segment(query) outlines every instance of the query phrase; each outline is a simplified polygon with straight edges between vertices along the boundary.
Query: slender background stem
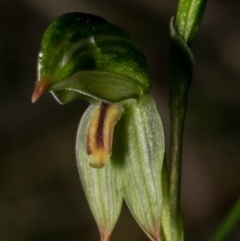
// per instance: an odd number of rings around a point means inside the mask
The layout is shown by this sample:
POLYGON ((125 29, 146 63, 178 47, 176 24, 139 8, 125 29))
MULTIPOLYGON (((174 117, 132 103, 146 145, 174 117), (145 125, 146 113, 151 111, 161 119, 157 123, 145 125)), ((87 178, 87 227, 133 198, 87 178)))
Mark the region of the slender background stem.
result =
POLYGON ((236 226, 240 219, 240 198, 238 198, 238 199, 232 208, 229 212, 226 217, 219 226, 216 231, 213 235, 209 240, 210 241, 221 241, 226 240, 226 238, 230 233, 236 226))

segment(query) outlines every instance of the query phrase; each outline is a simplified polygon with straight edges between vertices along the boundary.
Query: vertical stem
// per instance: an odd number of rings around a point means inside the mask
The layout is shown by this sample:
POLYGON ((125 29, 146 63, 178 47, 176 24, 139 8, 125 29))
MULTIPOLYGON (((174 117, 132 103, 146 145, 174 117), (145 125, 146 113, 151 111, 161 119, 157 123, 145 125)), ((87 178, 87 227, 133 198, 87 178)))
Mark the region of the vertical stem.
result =
POLYGON ((183 94, 183 96, 171 94, 170 102, 171 124, 171 128, 170 151, 170 199, 171 227, 175 227, 177 230, 173 229, 172 240, 182 240, 183 232, 181 223, 180 204, 181 177, 182 150, 183 134, 184 123, 186 110, 187 106, 187 89, 183 94))
POLYGON ((181 171, 183 138, 183 134, 185 115, 187 107, 187 101, 188 91, 192 74, 193 62, 192 56, 190 51, 185 43, 176 35, 174 27, 171 24, 171 68, 170 103, 171 127, 170 152, 170 212, 171 234, 171 241, 178 241, 183 240, 183 232, 180 209, 180 198, 181 176, 181 171))
POLYGON ((171 126, 170 155, 170 213, 171 235, 171 241, 178 241, 183 240, 183 232, 180 208, 180 198, 181 176, 182 151, 183 141, 183 134, 185 115, 187 107, 187 98, 192 74, 193 64, 193 57, 189 47, 192 42, 199 27, 203 16, 207 0, 179 0, 179 2, 175 20, 171 22, 170 28, 171 40, 171 69, 170 104, 171 126))

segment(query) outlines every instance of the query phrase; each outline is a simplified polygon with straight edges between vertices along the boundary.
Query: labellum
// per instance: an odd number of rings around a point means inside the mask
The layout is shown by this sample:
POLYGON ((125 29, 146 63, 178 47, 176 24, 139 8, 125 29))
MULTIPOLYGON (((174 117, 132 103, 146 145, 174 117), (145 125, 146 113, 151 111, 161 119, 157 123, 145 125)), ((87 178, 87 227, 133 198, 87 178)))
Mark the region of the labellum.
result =
POLYGON ((96 110, 93 114, 91 121, 88 128, 86 143, 87 149, 87 154, 92 156, 92 161, 90 164, 91 167, 102 168, 107 162, 112 152, 112 141, 114 128, 117 122, 121 117, 123 113, 123 110, 121 106, 117 104, 110 104, 105 102, 101 102, 96 110))

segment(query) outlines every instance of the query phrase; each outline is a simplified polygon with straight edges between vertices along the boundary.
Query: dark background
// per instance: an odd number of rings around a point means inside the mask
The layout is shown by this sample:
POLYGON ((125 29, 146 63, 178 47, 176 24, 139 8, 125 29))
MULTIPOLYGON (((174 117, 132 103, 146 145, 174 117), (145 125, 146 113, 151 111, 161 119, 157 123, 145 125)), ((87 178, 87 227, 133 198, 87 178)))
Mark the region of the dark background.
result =
MULTIPOLYGON (((50 94, 45 94, 35 105, 30 102, 36 76, 36 62, 42 35, 49 23, 59 15, 67 12, 78 11, 96 14, 121 27, 128 32, 144 52, 150 65, 154 81, 153 94, 163 121, 167 146, 169 141, 169 122, 168 103, 169 81, 169 44, 168 29, 170 18, 176 11, 177 1, 145 0, 66 0, 1 0, 0 5, 0 241, 48 241, 52 240, 85 241, 99 240, 99 234, 89 209, 79 179, 75 159, 75 139, 78 123, 87 103, 80 100, 63 106, 59 105, 50 94)), ((202 241, 207 239, 225 215, 239 195, 240 185, 240 39, 240 1, 223 1, 211 0, 208 4, 200 30, 192 46, 196 62, 193 79, 189 95, 189 106, 187 115, 184 142, 182 188, 182 209, 187 241, 202 241)), ((114 231, 113 241, 143 241, 147 239, 124 206, 121 216, 114 231)), ((240 241, 240 230, 239 225, 227 240, 240 241)))

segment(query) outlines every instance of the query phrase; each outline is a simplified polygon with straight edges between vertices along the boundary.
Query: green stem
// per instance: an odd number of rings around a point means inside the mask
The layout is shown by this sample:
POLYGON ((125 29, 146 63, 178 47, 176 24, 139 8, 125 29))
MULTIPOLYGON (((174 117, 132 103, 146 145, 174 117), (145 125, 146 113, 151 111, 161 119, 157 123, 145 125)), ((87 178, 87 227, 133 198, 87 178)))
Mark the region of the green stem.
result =
POLYGON ((187 97, 188 89, 187 87, 181 90, 173 82, 173 81, 177 79, 173 79, 171 86, 170 103, 171 125, 170 155, 170 206, 172 234, 172 241, 180 241, 183 234, 180 218, 181 220, 180 207, 180 197, 181 175, 182 151, 183 133, 185 116, 187 105, 187 97))
POLYGON ((170 27, 171 33, 171 75, 170 98, 171 131, 170 148, 170 211, 171 233, 171 241, 178 241, 183 240, 183 232, 180 209, 180 196, 181 174, 182 150, 184 123, 187 106, 187 101, 188 91, 190 84, 192 74, 193 64, 193 58, 190 50, 186 44, 179 36, 176 32, 172 22, 170 27))
POLYGON ((171 21, 170 29, 171 33, 171 64, 170 68, 171 74, 170 99, 171 130, 170 138, 170 213, 171 235, 171 241, 179 241, 184 239, 180 207, 180 197, 181 175, 182 152, 184 123, 187 107, 188 90, 190 85, 193 67, 193 57, 189 47, 199 27, 206 6, 207 0, 179 0, 178 8, 175 19, 171 21))
MULTIPOLYGON (((182 147, 183 133, 184 123, 186 108, 181 101, 173 96, 171 99, 171 131, 170 154, 170 161, 171 159, 170 168, 170 198, 171 222, 171 226, 177 228, 177 231, 173 230, 173 235, 172 240, 181 240, 179 239, 182 235, 182 229, 180 221, 180 197, 181 175, 182 151, 182 147), (177 108, 181 109, 178 112, 177 108)), ((184 99, 187 99, 187 96, 184 96, 184 99)))
POLYGON ((240 220, 240 199, 239 197, 237 201, 229 212, 226 217, 219 226, 216 231, 213 235, 209 240, 210 241, 221 241, 225 240, 225 239, 234 228, 239 220, 240 220))

